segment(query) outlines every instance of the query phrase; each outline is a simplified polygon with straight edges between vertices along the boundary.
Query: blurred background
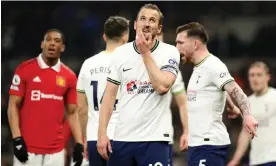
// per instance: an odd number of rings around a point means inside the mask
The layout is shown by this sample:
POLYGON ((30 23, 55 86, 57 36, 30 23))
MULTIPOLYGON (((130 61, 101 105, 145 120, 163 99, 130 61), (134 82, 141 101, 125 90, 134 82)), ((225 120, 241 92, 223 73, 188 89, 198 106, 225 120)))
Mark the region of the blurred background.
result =
MULTIPOLYGON (((16 66, 23 61, 37 56, 40 52, 40 44, 47 29, 54 28, 58 28, 64 33, 66 41, 66 50, 62 56, 62 61, 74 70, 77 75, 84 60, 104 49, 105 45, 102 39, 103 24, 108 17, 112 15, 118 15, 123 16, 131 21, 130 41, 134 40, 135 34, 133 28, 133 24, 140 7, 147 3, 146 1, 142 2, 12 2, 2 1, 1 34, 1 154, 2 166, 8 166, 12 165, 12 160, 11 135, 8 124, 7 113, 8 91, 16 66)), ((164 23, 164 38, 165 42, 175 45, 175 31, 177 26, 193 21, 197 21, 204 25, 210 37, 210 41, 208 45, 210 52, 217 56, 225 62, 232 75, 238 83, 249 96, 251 92, 248 85, 247 76, 247 70, 250 63, 256 60, 261 60, 267 63, 272 72, 272 78, 270 85, 276 88, 276 79, 275 75, 276 63, 275 53, 276 25, 276 2, 159 2, 153 2, 158 5, 163 13, 165 18, 164 23)), ((182 129, 180 123, 178 109, 173 101, 172 105, 175 134, 175 158, 175 166, 185 166, 187 156, 186 152, 180 152, 178 146, 178 140, 181 134, 182 129)), ((225 116, 224 121, 228 129, 233 144, 230 150, 229 158, 231 157, 236 144, 236 140, 241 126, 241 119, 230 120, 225 116)), ((181 65, 181 68, 186 87, 192 71, 192 65, 181 65)), ((247 165, 248 157, 246 156, 243 160, 244 165, 247 165)))

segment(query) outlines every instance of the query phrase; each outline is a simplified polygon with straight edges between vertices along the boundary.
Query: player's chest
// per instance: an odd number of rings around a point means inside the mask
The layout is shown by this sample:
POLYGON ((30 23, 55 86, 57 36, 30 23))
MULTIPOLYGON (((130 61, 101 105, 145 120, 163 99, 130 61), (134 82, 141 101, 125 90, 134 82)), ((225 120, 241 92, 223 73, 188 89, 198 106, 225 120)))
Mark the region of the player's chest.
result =
MULTIPOLYGON (((121 75, 123 80, 133 80, 137 79, 141 81, 149 80, 149 78, 147 70, 145 64, 143 60, 142 55, 138 54, 130 58, 123 63, 120 68, 121 75)), ((159 60, 155 54, 153 54, 152 57, 154 61, 158 68, 161 68, 163 63, 162 59, 160 57, 159 60)))
POLYGON ((273 101, 269 99, 261 99, 257 100, 255 99, 254 101, 254 99, 250 101, 250 103, 253 115, 256 116, 257 119, 261 119, 262 117, 268 115, 269 113, 269 115, 273 112, 275 112, 276 114, 276 103, 273 101))
POLYGON ((66 91, 68 86, 68 79, 62 74, 49 69, 50 70, 43 70, 31 73, 30 74, 28 77, 26 84, 27 88, 26 89, 33 92, 37 92, 49 94, 63 95, 66 91))
POLYGON ((190 78, 188 85, 188 90, 198 91, 203 90, 209 90, 207 89, 211 87, 209 85, 210 83, 210 79, 209 77, 205 72, 194 70, 190 78))

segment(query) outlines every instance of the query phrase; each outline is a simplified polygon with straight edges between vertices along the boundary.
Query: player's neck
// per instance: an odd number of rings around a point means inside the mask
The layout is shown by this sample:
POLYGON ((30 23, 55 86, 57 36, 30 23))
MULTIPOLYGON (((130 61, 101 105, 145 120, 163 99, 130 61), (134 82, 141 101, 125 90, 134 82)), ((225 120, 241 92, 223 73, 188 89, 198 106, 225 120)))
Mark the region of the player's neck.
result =
POLYGON ((268 92, 269 88, 268 86, 265 86, 263 89, 254 93, 256 96, 262 96, 268 92))
POLYGON ((208 50, 209 49, 201 49, 203 50, 199 50, 194 54, 193 63, 195 65, 200 64, 203 60, 209 56, 210 54, 208 50))
POLYGON ((110 53, 112 53, 115 49, 121 45, 121 43, 107 43, 106 46, 105 52, 110 53))
POLYGON ((45 64, 47 64, 49 66, 55 66, 58 62, 59 59, 57 58, 47 58, 46 56, 42 55, 42 58, 45 64))

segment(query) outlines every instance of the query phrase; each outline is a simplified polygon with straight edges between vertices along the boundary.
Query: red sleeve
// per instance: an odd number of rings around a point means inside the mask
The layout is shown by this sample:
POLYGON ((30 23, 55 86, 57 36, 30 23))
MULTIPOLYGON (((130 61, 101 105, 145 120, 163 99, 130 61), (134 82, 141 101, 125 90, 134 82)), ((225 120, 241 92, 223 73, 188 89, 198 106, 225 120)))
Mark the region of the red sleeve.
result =
POLYGON ((12 80, 12 85, 11 83, 9 94, 12 95, 21 96, 23 97, 25 92, 26 80, 22 69, 22 65, 19 65, 16 70, 12 80))
POLYGON ((77 104, 77 96, 76 85, 77 79, 75 75, 73 75, 69 81, 70 81, 68 85, 68 89, 66 95, 66 103, 69 104, 77 104))

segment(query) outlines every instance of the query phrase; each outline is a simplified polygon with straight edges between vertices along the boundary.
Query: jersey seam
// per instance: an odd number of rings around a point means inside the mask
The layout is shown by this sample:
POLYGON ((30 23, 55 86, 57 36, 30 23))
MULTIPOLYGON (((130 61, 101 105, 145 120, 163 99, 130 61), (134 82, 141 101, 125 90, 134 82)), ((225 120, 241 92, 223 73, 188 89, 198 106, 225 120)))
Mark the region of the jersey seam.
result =
POLYGON ((120 82, 115 80, 108 77, 107 76, 107 81, 108 81, 117 85, 120 85, 120 82))
POLYGON ((230 78, 232 79, 229 79, 223 83, 220 87, 221 91, 227 83, 234 81, 234 79, 230 78))

